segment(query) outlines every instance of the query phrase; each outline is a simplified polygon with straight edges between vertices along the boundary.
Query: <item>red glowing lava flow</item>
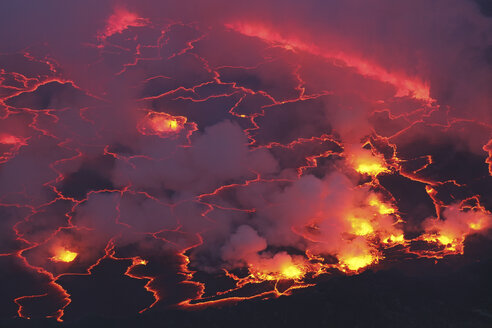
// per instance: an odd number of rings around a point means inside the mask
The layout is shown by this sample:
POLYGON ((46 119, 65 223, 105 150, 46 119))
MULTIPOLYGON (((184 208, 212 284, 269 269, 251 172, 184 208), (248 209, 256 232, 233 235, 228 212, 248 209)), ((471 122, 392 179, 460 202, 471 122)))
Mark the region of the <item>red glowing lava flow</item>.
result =
POLYGON ((436 101, 430 97, 430 92, 429 85, 417 79, 411 79, 402 75, 387 71, 386 69, 352 54, 346 53, 340 50, 332 51, 321 49, 317 45, 306 43, 298 39, 289 37, 285 37, 261 24, 249 23, 238 23, 226 24, 227 27, 247 36, 257 37, 271 43, 277 44, 287 49, 304 51, 319 56, 329 59, 339 61, 343 66, 355 68, 359 74, 393 85, 397 90, 396 97, 408 96, 431 103, 436 101))

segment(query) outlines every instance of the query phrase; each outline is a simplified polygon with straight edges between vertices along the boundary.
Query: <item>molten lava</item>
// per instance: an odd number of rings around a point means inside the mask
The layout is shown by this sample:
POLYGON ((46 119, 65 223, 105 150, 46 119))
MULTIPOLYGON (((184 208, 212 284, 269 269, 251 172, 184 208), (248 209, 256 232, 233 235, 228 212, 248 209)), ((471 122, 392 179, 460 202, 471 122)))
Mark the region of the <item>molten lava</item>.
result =
POLYGON ((133 264, 136 265, 147 265, 148 263, 148 261, 140 258, 134 258, 133 260, 133 264))
POLYGON ((250 270, 254 279, 258 282, 266 281, 289 280, 297 280, 302 279, 305 274, 302 268, 297 265, 293 264, 286 264, 279 268, 279 271, 267 271, 263 270, 259 271, 252 267, 250 270))
POLYGON ((427 232, 422 235, 422 239, 430 243, 441 245, 445 249, 441 252, 437 251, 436 256, 440 256, 452 254, 462 254, 464 250, 464 243, 465 239, 468 235, 489 229, 492 225, 492 215, 487 211, 481 207, 471 208, 461 208, 456 204, 445 208, 443 214, 446 218, 446 220, 435 218, 430 218, 426 220, 425 224, 427 232))
POLYGON ((75 259, 78 255, 78 253, 69 250, 64 248, 60 248, 56 250, 56 254, 51 258, 52 261, 57 262, 64 262, 68 263, 74 261, 75 259))
POLYGON ((371 224, 368 220, 354 217, 349 217, 348 220, 350 222, 352 229, 352 233, 356 235, 363 236, 365 236, 373 233, 374 229, 371 224))
POLYGON ((387 166, 384 160, 381 156, 373 154, 370 150, 349 146, 346 150, 347 155, 347 159, 350 164, 358 173, 375 177, 380 174, 390 172, 390 170, 387 166))
POLYGON ((353 256, 347 257, 343 257, 341 258, 342 268, 345 267, 350 271, 357 271, 373 263, 377 260, 377 258, 370 254, 366 254, 364 255, 353 256))
POLYGON ((373 159, 356 159, 355 170, 360 173, 363 174, 371 175, 372 176, 376 176, 382 173, 389 172, 389 170, 379 161, 375 158, 373 159))
POLYGON ((404 234, 402 233, 395 235, 392 234, 386 237, 382 240, 383 243, 388 244, 404 244, 405 242, 404 234))
POLYGON ((377 208, 379 213, 379 214, 384 215, 392 214, 395 213, 395 209, 386 204, 382 202, 374 195, 370 197, 369 201, 369 205, 377 208))
POLYGON ((298 266, 294 265, 288 265, 284 267, 283 267, 281 271, 281 275, 286 278, 289 279, 297 279, 302 278, 303 274, 303 272, 298 266))
POLYGON ((358 272, 363 269, 369 266, 378 262, 380 258, 375 250, 368 246, 365 242, 360 239, 358 239, 351 245, 342 250, 338 257, 339 263, 338 265, 339 269, 345 272, 350 273, 358 272))
POLYGON ((48 41, 3 58, 0 73, 0 208, 1 257, 43 283, 26 293, 27 283, 11 294, 20 317, 42 316, 62 321, 66 310, 76 317, 77 303, 69 293, 71 281, 97 281, 106 264, 117 261, 123 268, 119 278, 129 279, 145 295, 128 303, 139 305, 136 313, 170 305, 184 307, 207 306, 256 298, 278 297, 311 286, 335 273, 353 275, 372 267, 421 257, 438 259, 464 253, 467 237, 478 234, 485 236, 492 226, 489 179, 492 174, 492 125, 477 120, 452 116, 460 111, 451 108, 452 98, 441 104, 430 96, 447 85, 430 86, 415 66, 424 67, 424 72, 444 71, 417 58, 410 67, 384 66, 380 56, 349 51, 350 42, 329 44, 304 37, 308 31, 271 28, 265 23, 241 23, 206 25, 167 20, 152 21, 124 8, 118 8, 92 33, 89 42, 79 42, 84 50, 75 58, 63 58, 75 51, 62 51, 58 60, 48 41), (71 247, 60 247, 59 235, 69 236, 71 247), (91 252, 82 252, 75 242, 91 245, 91 252), (93 91, 91 81, 103 81, 93 91), (467 139, 469 130, 478 141, 467 139), (29 304, 42 304, 39 311, 29 304))
POLYGON ((184 129, 188 118, 181 116, 173 116, 166 113, 150 112, 142 119, 138 125, 138 129, 142 134, 147 135, 156 135, 160 137, 167 137, 174 136, 184 129))

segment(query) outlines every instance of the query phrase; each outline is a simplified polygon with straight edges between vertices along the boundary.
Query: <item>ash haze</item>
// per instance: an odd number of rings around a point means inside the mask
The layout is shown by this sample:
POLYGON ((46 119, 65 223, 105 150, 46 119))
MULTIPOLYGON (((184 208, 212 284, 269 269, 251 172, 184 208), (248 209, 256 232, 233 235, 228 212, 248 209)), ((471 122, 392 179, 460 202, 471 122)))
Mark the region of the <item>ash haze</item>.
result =
POLYGON ((487 1, 447 0, 249 1, 96 1, 22 0, 0 3, 0 311, 0 327, 103 326, 195 327, 209 321, 213 326, 264 327, 311 325, 355 327, 489 327, 492 323, 491 273, 492 227, 492 8, 487 1))

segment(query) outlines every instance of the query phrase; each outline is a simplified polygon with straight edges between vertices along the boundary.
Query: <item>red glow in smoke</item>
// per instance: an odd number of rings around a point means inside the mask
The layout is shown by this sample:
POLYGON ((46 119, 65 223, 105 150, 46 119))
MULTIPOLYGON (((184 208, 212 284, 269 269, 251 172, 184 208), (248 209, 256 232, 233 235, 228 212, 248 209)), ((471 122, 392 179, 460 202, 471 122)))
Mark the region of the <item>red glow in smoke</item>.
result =
POLYGON ((116 34, 121 33, 130 27, 139 27, 147 25, 149 22, 147 19, 139 17, 136 13, 131 12, 126 9, 121 7, 115 9, 114 13, 108 18, 107 23, 104 30, 99 34, 99 38, 103 40, 116 34))

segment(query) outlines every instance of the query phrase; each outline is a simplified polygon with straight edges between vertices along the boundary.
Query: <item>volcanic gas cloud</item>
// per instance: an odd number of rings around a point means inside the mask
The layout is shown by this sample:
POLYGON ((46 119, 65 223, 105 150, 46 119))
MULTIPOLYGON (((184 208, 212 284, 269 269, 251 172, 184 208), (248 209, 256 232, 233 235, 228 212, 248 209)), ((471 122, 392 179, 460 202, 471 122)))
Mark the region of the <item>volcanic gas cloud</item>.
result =
POLYGON ((384 270, 418 258, 461 258, 469 236, 489 237, 492 224, 492 151, 491 66, 492 22, 474 1, 457 0, 369 1, 251 1, 248 6, 219 0, 178 5, 170 1, 105 1, 71 2, 51 0, 2 4, 0 75, 0 252, 2 317, 45 318, 66 322, 86 314, 121 315, 171 307, 199 309, 257 298, 275 298, 315 286, 320 277, 360 274, 368 269, 384 270))

